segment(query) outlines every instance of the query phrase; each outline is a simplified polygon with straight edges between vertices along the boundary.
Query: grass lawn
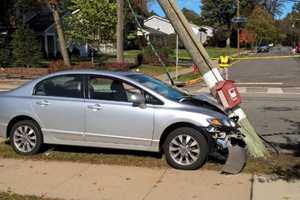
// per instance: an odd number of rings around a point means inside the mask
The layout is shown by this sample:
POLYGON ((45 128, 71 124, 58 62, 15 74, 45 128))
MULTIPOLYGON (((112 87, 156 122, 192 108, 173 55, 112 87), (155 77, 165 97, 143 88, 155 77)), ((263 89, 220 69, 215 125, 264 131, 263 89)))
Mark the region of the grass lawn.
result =
MULTIPOLYGON (((86 163, 99 164, 108 164, 126 166, 133 166, 155 168, 169 168, 163 156, 159 153, 155 153, 132 151, 118 150, 82 147, 60 146, 54 146, 51 148, 46 149, 40 154, 32 156, 21 156, 16 154, 8 144, 2 142, 0 145, 0 158, 22 159, 27 160, 59 161, 65 161, 86 163)), ((266 159, 249 159, 243 173, 271 174, 276 175, 283 179, 288 180, 300 179, 300 157, 296 155, 281 154, 280 156, 272 155, 266 159)), ((203 169, 216 170, 221 170, 222 165, 211 160, 204 165, 203 169)))
MULTIPOLYGON (((237 49, 235 48, 228 48, 230 49, 225 48, 211 47, 207 47, 206 49, 208 53, 211 58, 218 58, 220 56, 225 53, 229 55, 231 55, 237 53, 237 49)), ((188 50, 182 49, 180 49, 179 52, 179 59, 182 60, 190 60, 191 58, 191 57, 187 51, 188 50)), ((176 52, 174 49, 174 53, 170 56, 175 59, 176 57, 176 52)))
MULTIPOLYGON (((223 54, 225 53, 231 55, 237 53, 237 48, 228 48, 230 49, 225 48, 211 47, 207 47, 206 49, 211 58, 217 58, 223 54)), ((130 59, 136 58, 137 55, 143 51, 139 50, 128 50, 124 52, 124 54, 125 58, 130 59)), ((191 58, 191 57, 186 49, 180 49, 179 52, 179 56, 180 60, 190 60, 191 58)), ((174 49, 174 52, 170 55, 174 60, 176 57, 176 52, 174 49)))
POLYGON ((128 59, 135 59, 136 58, 138 54, 142 53, 142 51, 140 50, 128 50, 124 51, 124 57, 128 59))
POLYGON ((0 199, 3 200, 42 200, 40 199, 45 200, 58 200, 60 199, 55 199, 40 197, 28 195, 22 195, 16 194, 9 192, 0 192, 0 199))
MULTIPOLYGON (((164 67, 160 66, 144 65, 143 65, 138 68, 139 72, 149 75, 154 76, 160 75, 166 73, 166 69, 164 67)), ((174 66, 168 66, 167 68, 169 72, 174 72, 176 69, 176 67, 174 66)), ((178 67, 178 71, 179 70, 183 68, 185 67, 178 67)), ((134 69, 134 71, 137 71, 137 69, 134 69)))

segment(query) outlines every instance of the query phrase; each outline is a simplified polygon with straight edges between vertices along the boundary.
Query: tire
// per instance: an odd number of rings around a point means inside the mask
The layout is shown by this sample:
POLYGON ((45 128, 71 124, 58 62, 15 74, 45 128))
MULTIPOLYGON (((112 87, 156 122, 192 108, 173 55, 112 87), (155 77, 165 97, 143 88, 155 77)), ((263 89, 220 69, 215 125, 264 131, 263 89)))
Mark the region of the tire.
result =
POLYGON ((203 165, 207 158, 209 150, 209 146, 207 141, 205 137, 197 130, 193 128, 185 127, 175 129, 175 130, 169 134, 164 143, 163 147, 166 158, 168 164, 174 168, 184 170, 194 170, 199 169, 203 165))
POLYGON ((33 155, 38 153, 43 143, 43 138, 41 130, 38 124, 35 122, 31 120, 26 120, 18 122, 12 127, 10 134, 10 142, 13 149, 16 153, 23 155, 33 155))

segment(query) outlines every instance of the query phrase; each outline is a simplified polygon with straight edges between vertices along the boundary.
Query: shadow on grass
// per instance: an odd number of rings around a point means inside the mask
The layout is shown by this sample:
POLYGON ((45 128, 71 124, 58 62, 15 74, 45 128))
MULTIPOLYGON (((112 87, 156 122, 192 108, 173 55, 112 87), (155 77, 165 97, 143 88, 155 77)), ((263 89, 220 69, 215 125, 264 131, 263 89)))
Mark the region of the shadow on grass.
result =
POLYGON ((300 164, 297 164, 288 168, 278 167, 276 167, 273 169, 273 173, 278 176, 279 179, 282 179, 289 182, 300 180, 300 164))
MULTIPOLYGON (((147 167, 151 168, 155 167, 160 168, 165 168, 169 167, 162 153, 161 153, 127 150, 111 149, 88 147, 71 146, 55 145, 44 145, 44 146, 39 154, 30 156, 22 156, 15 153, 10 146, 9 142, 7 141, 4 143, 0 143, 0 157, 4 158, 21 159, 35 160, 50 161, 65 161, 86 163, 99 164, 111 164, 115 165, 128 166, 147 167)), ((224 159, 212 157, 209 157, 207 162, 204 164, 203 168, 213 170, 219 170, 225 161, 224 159)))
POLYGON ((156 153, 137 151, 124 150, 110 149, 87 147, 70 146, 54 145, 44 145, 44 146, 39 154, 30 156, 25 156, 19 155, 14 152, 10 146, 8 141, 0 144, 0 157, 5 158, 26 159, 33 160, 56 161, 66 161, 87 163, 98 164, 108 164, 129 166, 152 167, 157 167, 159 168, 167 166, 162 158, 162 154, 156 153))

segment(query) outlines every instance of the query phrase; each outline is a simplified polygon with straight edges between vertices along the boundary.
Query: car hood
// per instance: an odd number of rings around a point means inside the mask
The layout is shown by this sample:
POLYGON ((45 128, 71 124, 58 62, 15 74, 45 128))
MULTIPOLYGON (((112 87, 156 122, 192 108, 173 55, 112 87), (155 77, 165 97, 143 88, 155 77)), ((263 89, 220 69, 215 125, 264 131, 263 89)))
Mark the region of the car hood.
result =
POLYGON ((194 112, 204 114, 213 117, 221 118, 228 117, 228 115, 221 105, 211 96, 209 95, 197 95, 199 96, 194 96, 190 99, 188 99, 180 103, 182 105, 182 109, 189 112, 194 112))

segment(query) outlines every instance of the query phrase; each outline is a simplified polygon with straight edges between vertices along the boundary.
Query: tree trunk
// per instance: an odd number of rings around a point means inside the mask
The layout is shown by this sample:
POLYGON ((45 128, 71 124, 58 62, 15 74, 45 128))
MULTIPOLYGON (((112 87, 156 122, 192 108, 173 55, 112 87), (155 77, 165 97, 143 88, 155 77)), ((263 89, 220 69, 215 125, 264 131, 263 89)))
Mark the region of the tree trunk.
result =
POLYGON ((117 62, 122 63, 124 63, 124 0, 117 0, 117 20, 118 18, 117 24, 117 28, 116 32, 117 36, 117 62))
POLYGON ((69 55, 66 46, 64 34, 63 27, 61 22, 60 15, 57 8, 57 5, 53 5, 53 4, 51 5, 53 18, 55 23, 56 29, 58 36, 61 53, 62 57, 63 57, 64 63, 67 67, 71 67, 71 65, 69 55))

